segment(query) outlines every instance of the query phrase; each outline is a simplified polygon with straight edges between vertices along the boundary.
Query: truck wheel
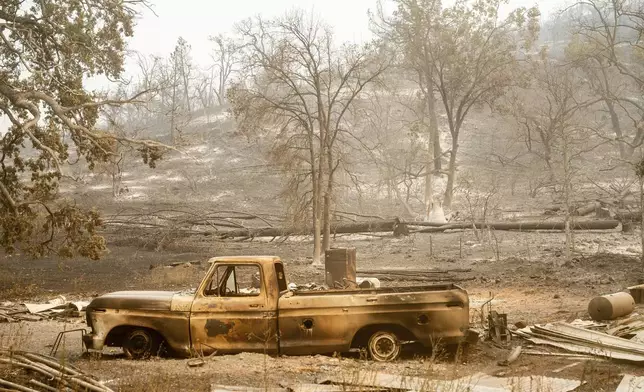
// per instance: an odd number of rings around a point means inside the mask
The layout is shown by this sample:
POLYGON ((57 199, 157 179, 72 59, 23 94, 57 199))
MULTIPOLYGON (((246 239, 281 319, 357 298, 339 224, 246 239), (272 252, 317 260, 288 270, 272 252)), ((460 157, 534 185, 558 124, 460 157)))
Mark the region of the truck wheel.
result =
POLYGON ((393 332, 385 331, 378 331, 371 336, 368 342, 368 351, 371 358, 375 361, 383 362, 384 361, 394 361, 400 356, 401 350, 401 344, 398 338, 393 332))
POLYGON ((148 358, 158 353, 161 345, 161 340, 157 334, 152 331, 145 329, 133 329, 126 335, 122 346, 125 353, 130 359, 139 359, 148 358))

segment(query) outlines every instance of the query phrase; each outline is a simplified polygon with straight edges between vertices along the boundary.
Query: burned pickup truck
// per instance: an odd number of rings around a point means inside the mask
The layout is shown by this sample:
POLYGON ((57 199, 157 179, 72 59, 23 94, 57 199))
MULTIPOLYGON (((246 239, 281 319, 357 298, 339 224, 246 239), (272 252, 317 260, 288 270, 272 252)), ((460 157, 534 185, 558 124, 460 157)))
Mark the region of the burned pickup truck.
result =
POLYGON ((141 358, 157 354, 163 347, 175 355, 190 356, 196 354, 255 352, 282 355, 303 355, 347 352, 353 349, 366 349, 371 358, 378 361, 394 360, 400 356, 402 344, 415 343, 430 348, 438 344, 453 345, 464 343, 469 327, 469 300, 466 291, 452 284, 445 284, 416 287, 397 287, 294 292, 288 289, 282 262, 277 257, 250 256, 246 257, 219 257, 210 260, 211 266, 195 293, 189 295, 162 291, 127 291, 111 293, 95 298, 86 309, 87 324, 93 330, 83 338, 86 348, 100 351, 105 346, 122 347, 128 357, 141 358))

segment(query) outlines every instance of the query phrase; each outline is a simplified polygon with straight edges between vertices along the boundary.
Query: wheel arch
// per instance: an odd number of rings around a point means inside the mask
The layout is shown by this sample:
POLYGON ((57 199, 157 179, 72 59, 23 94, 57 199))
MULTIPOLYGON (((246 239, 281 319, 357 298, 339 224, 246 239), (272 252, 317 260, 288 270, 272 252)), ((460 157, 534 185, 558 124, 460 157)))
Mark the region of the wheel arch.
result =
POLYGON ((380 323, 378 324, 372 324, 361 327, 354 335, 351 344, 351 348, 357 348, 366 347, 371 336, 375 333, 381 331, 393 332, 401 341, 414 341, 417 339, 413 333, 408 329, 400 324, 386 323, 380 323))
POLYGON ((161 342, 167 344, 167 339, 161 332, 154 328, 148 326, 132 324, 125 324, 113 327, 106 336, 105 345, 111 347, 122 347, 123 341, 129 332, 137 329, 141 329, 146 330, 158 336, 161 340, 161 342))

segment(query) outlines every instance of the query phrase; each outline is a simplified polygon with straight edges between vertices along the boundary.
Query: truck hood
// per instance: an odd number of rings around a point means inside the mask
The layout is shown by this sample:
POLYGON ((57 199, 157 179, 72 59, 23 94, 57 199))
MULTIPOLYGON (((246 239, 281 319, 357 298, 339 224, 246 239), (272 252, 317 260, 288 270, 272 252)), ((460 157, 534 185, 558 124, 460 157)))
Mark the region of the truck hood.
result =
POLYGON ((87 308, 100 309, 134 309, 157 310, 171 310, 172 300, 176 293, 169 291, 120 291, 106 294, 93 299, 87 308))

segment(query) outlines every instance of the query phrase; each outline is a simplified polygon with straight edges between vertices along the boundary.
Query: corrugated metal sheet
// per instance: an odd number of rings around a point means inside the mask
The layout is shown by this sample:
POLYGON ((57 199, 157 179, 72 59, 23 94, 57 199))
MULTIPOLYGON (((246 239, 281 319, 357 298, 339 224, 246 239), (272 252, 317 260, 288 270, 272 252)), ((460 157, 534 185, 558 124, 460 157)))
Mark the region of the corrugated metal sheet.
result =
POLYGON ((644 377, 639 377, 631 375, 625 375, 622 380, 617 389, 616 392, 644 392, 644 377))
POLYGON ((574 390, 581 385, 581 381, 541 376, 531 376, 507 378, 495 377, 480 373, 453 380, 434 380, 417 377, 409 377, 379 373, 364 375, 352 375, 351 377, 333 376, 328 377, 325 382, 337 385, 358 386, 403 391, 421 391, 450 392, 458 391, 479 392, 566 392, 574 390))

